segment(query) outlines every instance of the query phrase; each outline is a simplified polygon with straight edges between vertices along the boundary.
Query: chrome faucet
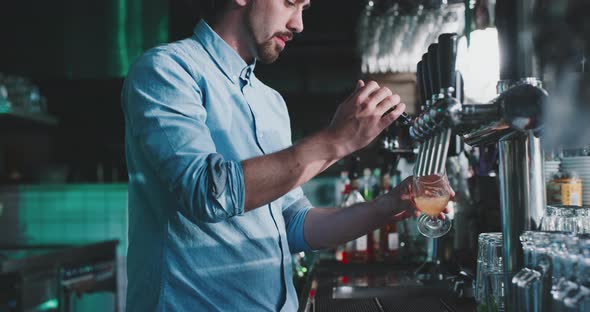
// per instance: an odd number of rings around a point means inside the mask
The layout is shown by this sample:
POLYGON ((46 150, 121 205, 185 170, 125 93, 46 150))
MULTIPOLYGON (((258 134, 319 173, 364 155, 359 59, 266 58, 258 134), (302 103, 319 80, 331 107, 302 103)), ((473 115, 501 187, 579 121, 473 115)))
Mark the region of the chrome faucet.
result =
MULTIPOLYGON (((410 132, 413 138, 428 146, 421 155, 430 155, 435 149, 430 142, 435 141, 442 135, 447 135, 451 129, 463 137, 465 143, 470 145, 491 144, 499 144, 499 169, 504 257, 504 271, 507 277, 523 268, 524 258, 519 237, 527 230, 538 230, 546 205, 544 177, 540 139, 543 130, 542 113, 543 104, 548 98, 548 93, 543 89, 541 81, 535 77, 538 73, 535 69, 534 56, 524 57, 534 52, 531 45, 531 40, 526 40, 518 30, 528 26, 532 12, 530 0, 498 0, 496 18, 502 52, 500 94, 486 104, 464 105, 452 95, 452 89, 443 90, 441 98, 432 97, 433 103, 429 106, 412 122, 410 132)), ((505 307, 514 307, 515 297, 511 290, 507 289, 505 307)), ((421 169, 424 162, 421 158, 417 168, 421 169)), ((511 284, 511 280, 506 280, 505 285, 511 284)), ((433 168, 427 165, 427 169, 433 168)))
POLYGON ((418 176, 434 174, 443 172, 446 161, 452 133, 450 128, 446 128, 445 124, 436 119, 436 115, 431 113, 432 109, 450 101, 458 101, 453 97, 456 87, 455 64, 458 38, 457 34, 441 34, 438 39, 439 43, 430 45, 427 52, 417 66, 417 78, 420 96, 424 108, 421 115, 412 122, 409 135, 421 142, 416 166, 414 168, 414 175, 418 176))

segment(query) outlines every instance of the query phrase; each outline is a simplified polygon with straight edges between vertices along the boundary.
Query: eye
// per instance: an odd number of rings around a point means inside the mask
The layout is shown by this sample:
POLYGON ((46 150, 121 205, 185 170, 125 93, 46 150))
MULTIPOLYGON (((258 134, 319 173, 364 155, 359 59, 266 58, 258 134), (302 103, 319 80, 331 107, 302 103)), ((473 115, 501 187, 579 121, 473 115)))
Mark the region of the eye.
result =
POLYGON ((285 0, 286 5, 290 7, 292 7, 296 6, 296 4, 294 0, 285 0))

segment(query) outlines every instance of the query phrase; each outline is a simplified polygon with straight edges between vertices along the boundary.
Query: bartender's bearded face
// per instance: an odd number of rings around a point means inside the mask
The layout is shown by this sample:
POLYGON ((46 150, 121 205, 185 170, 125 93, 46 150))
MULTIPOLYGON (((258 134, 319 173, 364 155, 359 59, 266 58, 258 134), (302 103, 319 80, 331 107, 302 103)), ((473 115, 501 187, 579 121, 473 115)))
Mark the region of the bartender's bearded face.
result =
POLYGON ((253 49, 258 60, 266 64, 274 62, 285 47, 288 41, 292 39, 294 33, 300 33, 303 29, 303 10, 307 9, 310 4, 310 0, 250 0, 247 9, 245 23, 254 45, 253 49))

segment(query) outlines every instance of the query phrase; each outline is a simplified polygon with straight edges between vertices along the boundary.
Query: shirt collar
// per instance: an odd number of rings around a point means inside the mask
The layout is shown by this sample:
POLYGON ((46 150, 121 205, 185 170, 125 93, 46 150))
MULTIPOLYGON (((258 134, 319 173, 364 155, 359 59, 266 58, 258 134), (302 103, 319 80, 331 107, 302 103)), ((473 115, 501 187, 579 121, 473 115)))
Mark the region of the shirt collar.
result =
POLYGON ((256 63, 256 59, 254 59, 253 63, 249 65, 248 65, 241 70, 239 77, 247 83, 251 85, 252 85, 253 79, 253 73, 256 63))
POLYGON ((227 77, 234 83, 239 83, 239 79, 241 78, 247 81, 251 81, 253 71, 256 64, 256 59, 251 64, 247 64, 234 49, 229 46, 204 20, 200 20, 194 29, 194 35, 198 41, 202 44, 205 49, 210 55, 214 61, 227 77))

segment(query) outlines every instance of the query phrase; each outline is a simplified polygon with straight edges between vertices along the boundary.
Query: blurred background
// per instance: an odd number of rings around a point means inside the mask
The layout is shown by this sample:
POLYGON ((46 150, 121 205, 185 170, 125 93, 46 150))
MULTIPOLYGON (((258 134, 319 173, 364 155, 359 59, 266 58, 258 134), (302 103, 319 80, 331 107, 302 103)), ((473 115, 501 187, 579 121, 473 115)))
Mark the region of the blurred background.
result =
MULTIPOLYGON (((155 0, 49 1, 19 0, 0 4, 0 312, 25 310, 124 311, 127 234, 127 173, 124 150, 124 121, 119 99, 125 76, 136 58, 151 47, 190 36, 199 16, 184 0, 155 0), (36 275, 27 275, 31 267, 36 275)), ((458 33, 457 69, 462 75, 462 103, 486 103, 497 95, 496 85, 500 79, 502 51, 496 27, 495 0, 373 0, 312 0, 312 8, 304 13, 305 30, 291 41, 275 64, 255 66, 258 78, 282 94, 290 112, 293 142, 327 127, 339 103, 351 93, 358 79, 372 79, 400 94, 411 117, 419 115, 421 108, 415 65, 440 33, 458 33)), ((544 1, 531 30, 545 86, 555 95, 544 107, 545 132, 544 143, 547 175, 560 174, 562 158, 590 156, 590 109, 587 103, 589 81, 581 79, 587 71, 589 25, 580 16, 589 9, 582 1, 544 1), (564 120, 575 126, 564 127, 564 120)), ((500 196, 498 192, 498 154, 496 146, 468 146, 458 139, 451 147, 447 169, 451 183, 458 194, 452 218, 461 225, 440 241, 439 254, 474 270, 478 233, 500 231, 500 196)), ((347 184, 360 179, 366 201, 386 191, 411 174, 419 145, 409 137, 408 128, 397 122, 368 147, 337 163, 302 188, 315 206, 339 206, 345 201, 347 184)), ((387 261, 407 264, 424 262, 433 248, 415 229, 415 219, 385 229, 394 243, 383 248, 396 251, 387 261)), ((294 254, 294 277, 299 291, 306 285, 314 259, 294 254)), ((590 198, 579 192, 579 205, 590 205, 590 198)))
MULTIPOLYGON (((0 14, 0 33, 3 43, 0 52, 0 70, 9 89, 12 85, 33 84, 43 99, 47 112, 58 121, 35 131, 25 124, 21 129, 10 127, 2 130, 0 144, 0 179, 5 183, 30 183, 57 182, 77 183, 94 182, 122 182, 127 180, 124 158, 124 123, 119 99, 123 80, 131 64, 143 52, 153 46, 190 36, 197 19, 182 0, 144 2, 139 0, 77 1, 62 0, 50 3, 24 0, 4 4, 0 14), (10 75, 27 79, 22 82, 10 80, 10 75)), ((344 5, 336 1, 317 1, 305 16, 305 31, 294 40, 275 64, 257 66, 256 72, 260 79, 282 93, 290 109, 294 138, 301 138, 326 126, 339 102, 344 99, 360 76, 359 58, 355 52, 355 35, 356 21, 363 6, 363 1, 352 1, 344 5)))
MULTIPOLYGON (((78 298, 69 299, 72 311, 108 311, 117 305, 123 310, 125 294, 125 264, 127 225, 127 175, 124 151, 124 120, 120 104, 120 95, 125 75, 136 58, 151 47, 190 36, 200 15, 181 0, 161 0, 151 1, 129 0, 84 1, 62 0, 49 2, 26 0, 2 3, 0 12, 0 199, 0 262, 6 259, 28 259, 31 253, 30 246, 42 245, 53 251, 60 250, 62 245, 75 245, 117 239, 117 285, 95 289, 78 298), (113 289, 118 289, 117 299, 113 294, 113 289)), ((337 106, 354 87, 357 79, 361 78, 360 59, 356 51, 356 23, 365 2, 315 1, 312 9, 305 13, 305 31, 293 40, 278 61, 271 65, 257 64, 256 73, 261 80, 281 93, 287 102, 291 117, 294 141, 315 132, 328 124, 337 106)), ((28 308, 57 309, 63 293, 48 285, 51 278, 45 278, 26 288, 28 308)), ((13 311, 17 293, 12 282, 0 279, 0 311, 13 311)), ((328 184, 315 201, 326 204, 334 203, 333 186, 320 180, 319 184, 328 184)), ((92 268, 86 259, 72 271, 92 268)), ((334 177, 339 174, 339 169, 335 168, 325 174, 334 177)), ((108 254, 110 247, 96 253, 108 254)), ((67 256, 78 260, 80 254, 67 256)))

